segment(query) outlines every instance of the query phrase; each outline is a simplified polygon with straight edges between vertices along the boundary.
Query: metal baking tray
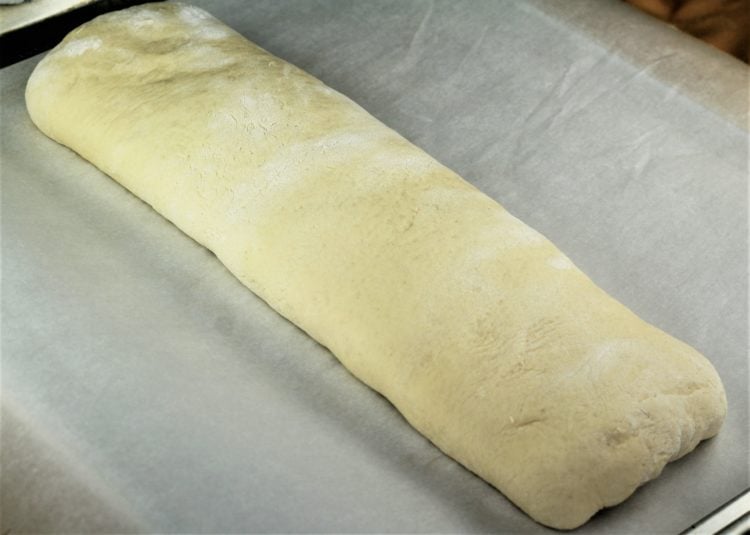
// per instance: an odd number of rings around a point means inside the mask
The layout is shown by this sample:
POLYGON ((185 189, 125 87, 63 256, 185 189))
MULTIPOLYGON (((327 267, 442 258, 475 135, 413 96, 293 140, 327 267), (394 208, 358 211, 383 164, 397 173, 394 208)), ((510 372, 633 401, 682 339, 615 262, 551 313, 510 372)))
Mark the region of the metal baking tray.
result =
MULTIPOLYGON (((487 484, 448 458, 412 429, 386 400, 351 377, 330 354, 234 280, 217 259, 79 156, 43 136, 29 121, 22 98, 25 83, 40 55, 0 70, 2 93, 1 201, 2 291, 2 532, 42 531, 255 532, 546 532, 487 484)), ((747 146, 742 101, 747 66, 618 3, 582 0, 564 9, 552 1, 300 1, 195 1, 266 49, 320 77, 480 188, 551 239, 602 287, 649 321, 696 347, 711 359, 726 384, 730 410, 722 433, 679 461, 621 505, 596 515, 580 533, 681 532, 748 487, 747 146)))

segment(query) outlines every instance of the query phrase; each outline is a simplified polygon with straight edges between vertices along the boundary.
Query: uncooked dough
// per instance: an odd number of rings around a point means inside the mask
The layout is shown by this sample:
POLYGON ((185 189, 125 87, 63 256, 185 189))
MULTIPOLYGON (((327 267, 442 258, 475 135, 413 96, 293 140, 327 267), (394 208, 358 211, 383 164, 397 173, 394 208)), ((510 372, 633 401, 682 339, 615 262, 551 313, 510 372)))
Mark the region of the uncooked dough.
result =
POLYGON ((640 485, 658 475, 666 463, 691 451, 699 441, 717 434, 726 413, 726 399, 721 382, 711 364, 695 350, 646 323, 597 287, 545 238, 347 98, 301 70, 262 50, 200 9, 163 2, 103 15, 73 31, 38 64, 27 85, 28 112, 41 130, 99 167, 216 255, 250 289, 332 351, 354 375, 388 398, 412 425, 446 453, 489 482, 540 523, 559 528, 578 527, 600 509, 623 501, 640 485))

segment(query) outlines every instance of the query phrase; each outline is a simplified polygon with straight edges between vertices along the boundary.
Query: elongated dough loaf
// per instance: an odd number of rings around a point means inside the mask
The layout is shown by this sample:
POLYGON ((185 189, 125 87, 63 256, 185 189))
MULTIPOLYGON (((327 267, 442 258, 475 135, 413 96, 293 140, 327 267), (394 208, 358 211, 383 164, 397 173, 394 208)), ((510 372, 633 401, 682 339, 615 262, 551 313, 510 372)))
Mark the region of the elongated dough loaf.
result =
POLYGON ((214 253, 250 289, 332 351, 354 375, 387 397, 415 427, 446 453, 496 487, 537 521, 558 528, 576 528, 601 508, 621 502, 641 484, 658 475, 666 463, 691 451, 699 441, 718 433, 727 405, 721 381, 709 362, 695 350, 647 324, 596 286, 544 237, 342 95, 297 68, 263 51, 198 8, 169 3, 141 6, 102 16, 74 31, 38 65, 28 83, 26 96, 30 116, 43 132, 88 159, 214 253))

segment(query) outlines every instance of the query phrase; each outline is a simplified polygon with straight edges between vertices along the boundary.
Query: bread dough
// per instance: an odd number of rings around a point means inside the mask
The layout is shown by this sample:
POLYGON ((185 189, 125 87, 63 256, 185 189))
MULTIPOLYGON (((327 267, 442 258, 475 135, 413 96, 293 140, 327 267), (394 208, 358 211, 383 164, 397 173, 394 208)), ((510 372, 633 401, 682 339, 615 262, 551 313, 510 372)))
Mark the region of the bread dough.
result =
POLYGON ((596 286, 551 243, 464 180, 368 114, 355 103, 299 69, 267 53, 198 8, 160 2, 103 15, 73 31, 38 64, 27 85, 28 112, 41 131, 85 157, 218 256, 245 285, 330 350, 357 377, 389 399, 416 429, 456 460, 492 484, 537 521, 556 528, 575 528, 601 508, 621 502, 643 483, 657 476, 666 463, 691 451, 699 441, 717 433, 726 413, 726 397, 712 364, 693 349, 643 321, 596 286))

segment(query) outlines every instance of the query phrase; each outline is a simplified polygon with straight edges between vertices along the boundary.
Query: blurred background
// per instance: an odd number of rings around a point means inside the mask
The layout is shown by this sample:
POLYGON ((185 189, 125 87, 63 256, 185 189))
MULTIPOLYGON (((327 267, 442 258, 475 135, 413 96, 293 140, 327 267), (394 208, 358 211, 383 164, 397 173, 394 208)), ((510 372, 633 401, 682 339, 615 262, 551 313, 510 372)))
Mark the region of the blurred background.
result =
POLYGON ((750 0, 623 0, 653 16, 658 18, 730 54, 747 63, 750 55, 750 0))

